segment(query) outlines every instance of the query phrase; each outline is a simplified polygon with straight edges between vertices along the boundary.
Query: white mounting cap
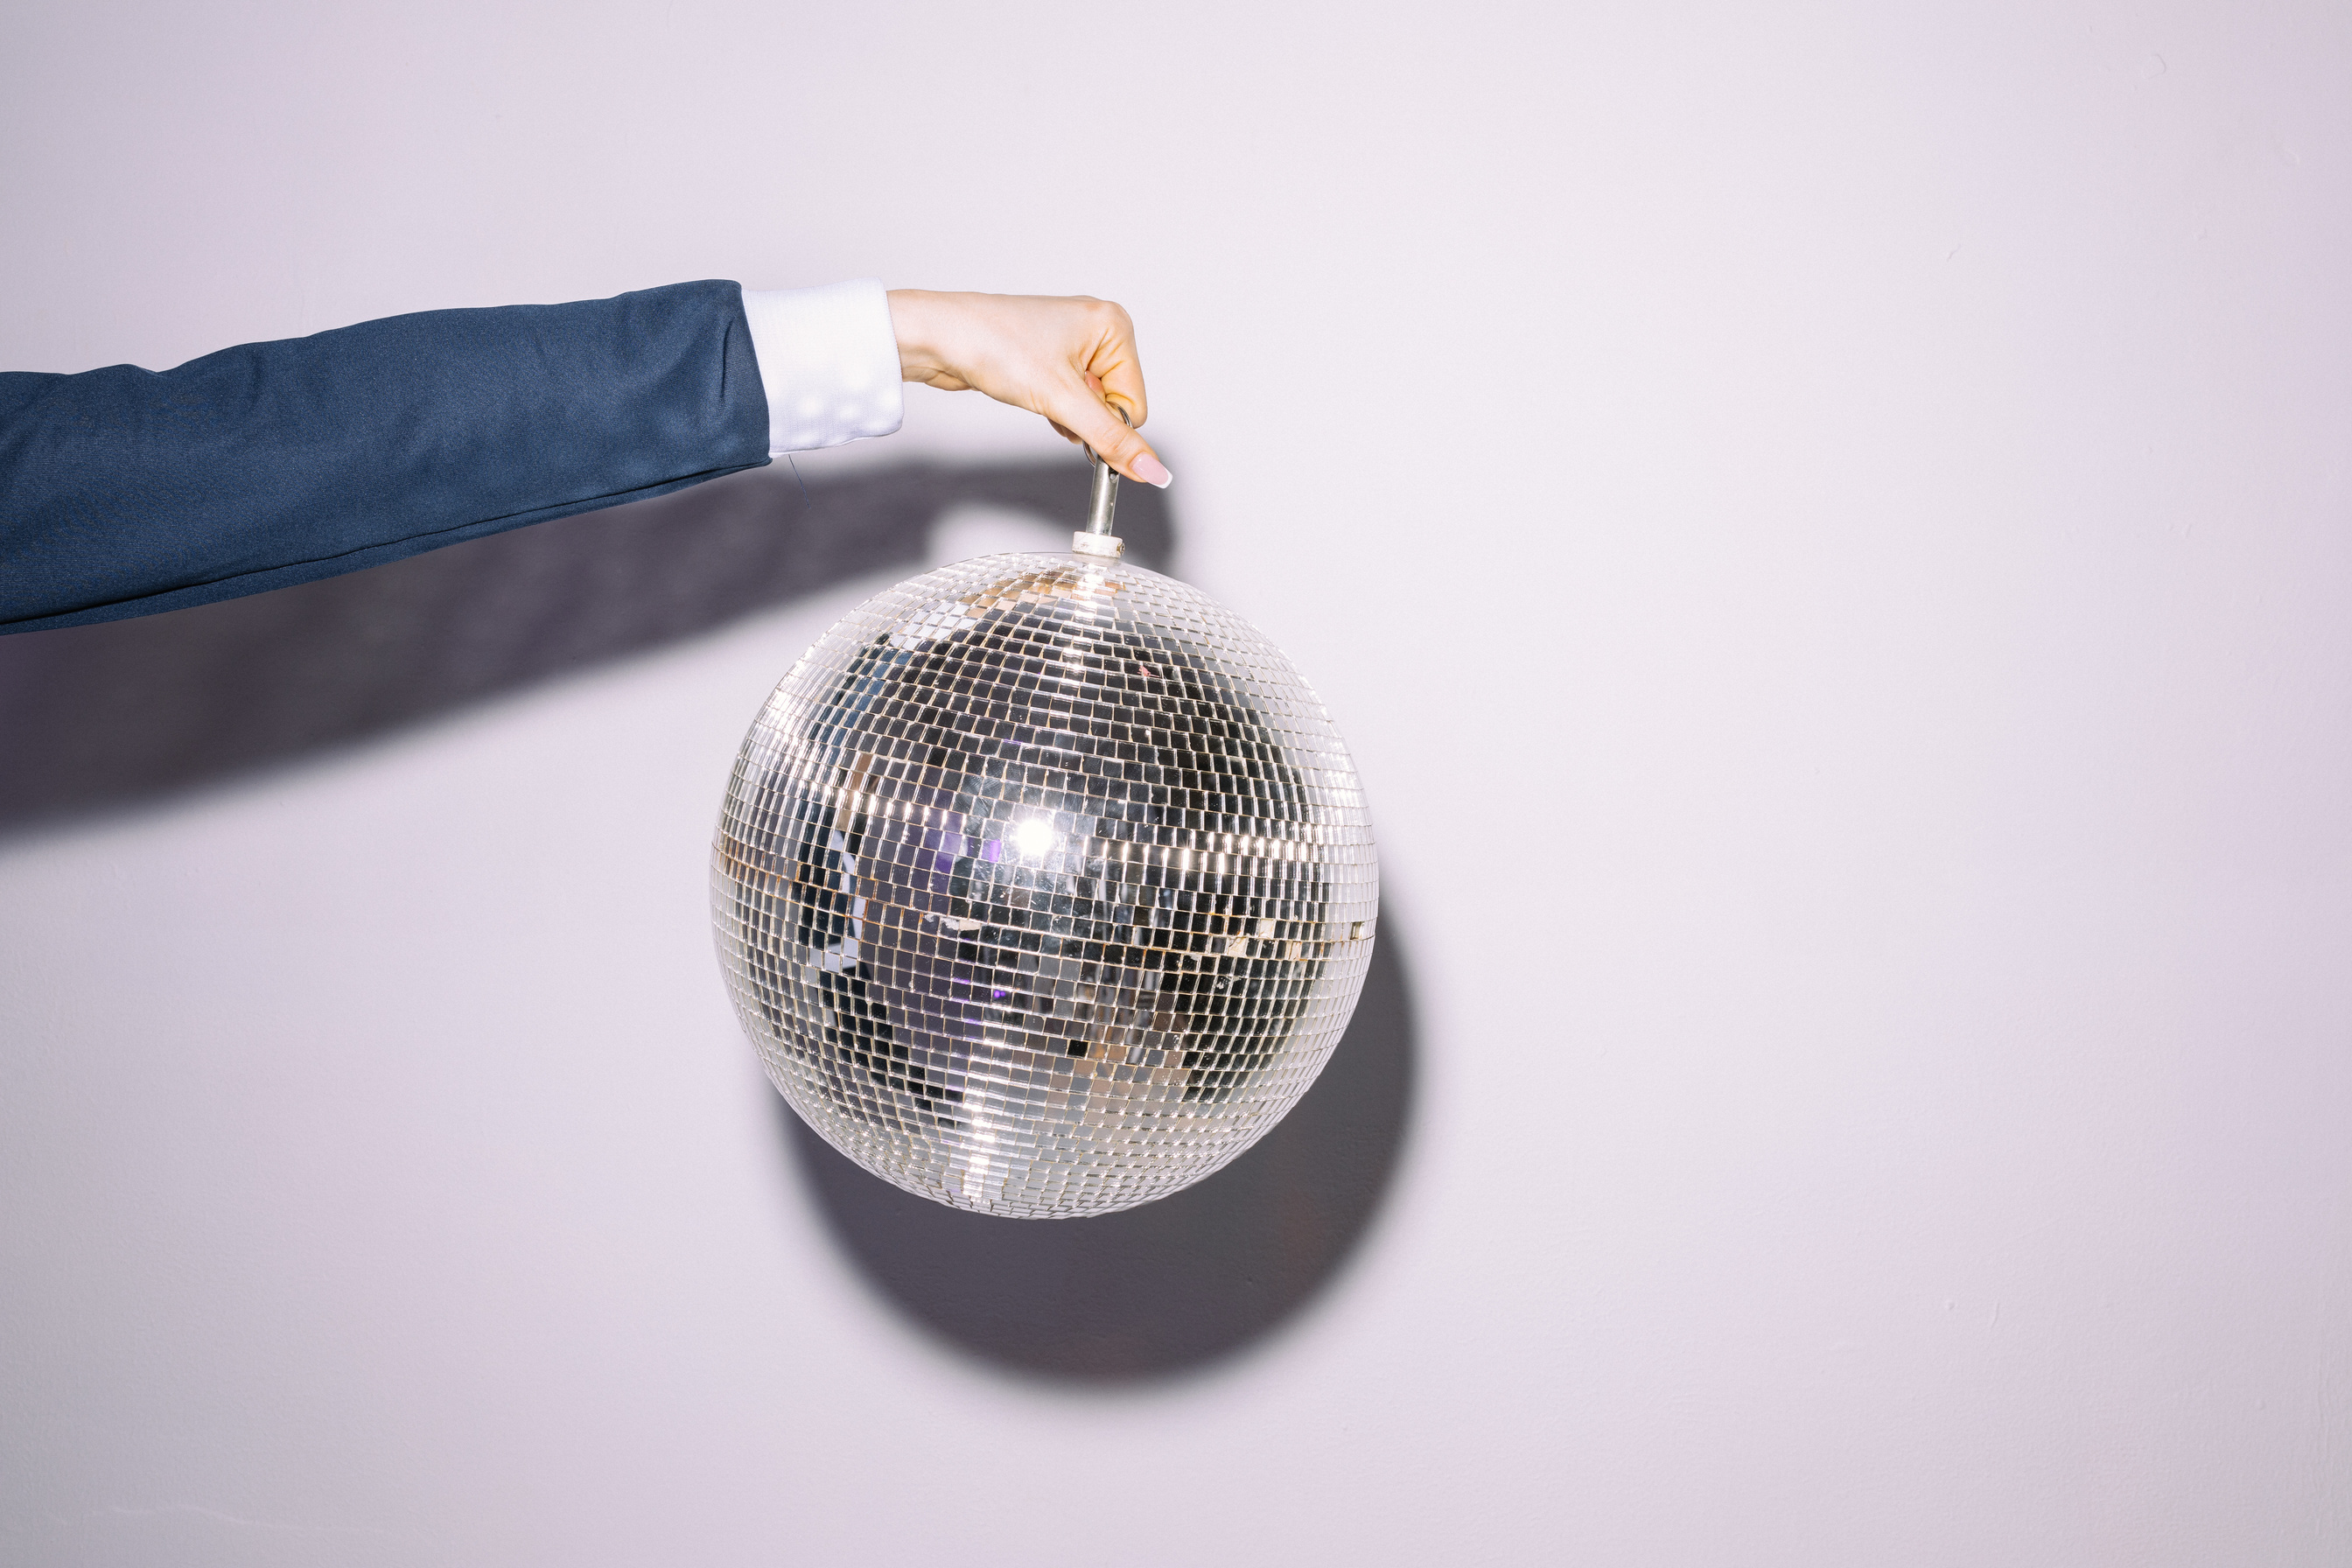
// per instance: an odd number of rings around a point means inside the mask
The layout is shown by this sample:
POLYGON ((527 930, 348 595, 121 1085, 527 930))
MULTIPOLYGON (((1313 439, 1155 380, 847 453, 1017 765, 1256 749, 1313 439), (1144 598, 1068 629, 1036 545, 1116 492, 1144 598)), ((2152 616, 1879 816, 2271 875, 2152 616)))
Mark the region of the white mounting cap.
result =
POLYGON ((1072 552, 1078 554, 1116 559, 1123 554, 1123 542, 1118 536, 1081 531, 1072 535, 1072 552))

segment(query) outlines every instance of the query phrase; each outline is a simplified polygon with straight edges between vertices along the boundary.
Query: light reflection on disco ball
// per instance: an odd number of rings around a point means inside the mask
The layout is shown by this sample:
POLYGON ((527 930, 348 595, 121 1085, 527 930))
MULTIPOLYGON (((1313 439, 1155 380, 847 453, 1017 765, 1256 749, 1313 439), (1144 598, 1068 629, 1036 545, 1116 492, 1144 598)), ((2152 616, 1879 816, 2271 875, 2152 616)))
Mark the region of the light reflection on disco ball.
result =
POLYGON ((1071 553, 988 556, 934 571, 878 595, 838 622, 781 682, 745 738, 723 806, 714 854, 714 916, 722 966, 739 1016, 788 1101, 829 1142, 869 1171, 909 1191, 965 1209, 1013 1216, 1064 1217, 1120 1210, 1165 1195, 1219 1169, 1270 1128, 1309 1086, 1339 1037, 1360 990, 1373 942, 1378 862, 1351 759, 1318 699, 1284 657, 1246 624, 1185 584, 1141 568, 1071 553))

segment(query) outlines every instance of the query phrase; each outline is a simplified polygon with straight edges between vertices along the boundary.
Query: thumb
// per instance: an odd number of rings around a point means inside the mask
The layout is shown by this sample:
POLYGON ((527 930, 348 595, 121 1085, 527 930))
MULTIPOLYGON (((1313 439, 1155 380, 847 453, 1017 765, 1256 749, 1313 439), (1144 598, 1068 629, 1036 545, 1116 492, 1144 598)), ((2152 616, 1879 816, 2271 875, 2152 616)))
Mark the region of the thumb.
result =
POLYGON ((1058 389, 1045 411, 1047 416, 1075 435, 1115 469, 1129 478, 1164 489, 1173 478, 1150 447, 1098 394, 1075 379, 1058 389))

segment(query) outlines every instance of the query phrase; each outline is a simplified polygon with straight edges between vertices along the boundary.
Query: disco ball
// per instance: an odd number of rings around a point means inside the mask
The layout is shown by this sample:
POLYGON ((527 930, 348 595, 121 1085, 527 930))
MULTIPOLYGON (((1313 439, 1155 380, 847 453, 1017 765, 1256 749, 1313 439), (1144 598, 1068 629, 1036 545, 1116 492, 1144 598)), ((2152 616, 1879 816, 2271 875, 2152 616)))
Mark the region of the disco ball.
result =
POLYGON ((1116 538, 1078 534, 1071 552, 995 554, 934 570, 875 596, 841 619, 784 677, 749 731, 732 772, 713 850, 713 921, 734 1007, 778 1089, 821 1136, 865 1169, 907 1190, 967 1210, 1016 1217, 1066 1217, 1117 1211, 1163 1196, 1215 1172, 1265 1133, 1308 1088, 1339 1038, 1360 991, 1373 943, 1378 871, 1370 822, 1350 758, 1318 700, 1284 656, 1244 622, 1183 583, 1119 561, 1116 538))

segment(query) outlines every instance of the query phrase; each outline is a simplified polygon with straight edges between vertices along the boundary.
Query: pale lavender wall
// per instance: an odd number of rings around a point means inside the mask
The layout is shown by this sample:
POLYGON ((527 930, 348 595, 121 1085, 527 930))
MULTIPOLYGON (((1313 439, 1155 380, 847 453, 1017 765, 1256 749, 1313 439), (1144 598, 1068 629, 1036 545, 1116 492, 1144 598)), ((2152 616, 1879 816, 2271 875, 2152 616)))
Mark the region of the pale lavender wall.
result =
MULTIPOLYGON (((868 578, 685 646, 260 780, 0 845, 0 1558, 36 1563, 2344 1563, 2352 1552, 2352 21, 2330 4, 1453 7, 544 5, 18 5, 0 30, 0 364, 148 363, 419 307, 575 298, 698 276, 1101 292, 1137 314, 1196 580, 1263 624, 1319 683, 1360 752, 1423 1009, 1417 1120, 1392 1195, 1349 1268, 1287 1330, 1195 1379, 1092 1394, 1019 1382, 937 1343, 884 1305, 824 1235, 718 988, 701 922, 701 849, 735 740, 768 683, 868 578)), ((894 454, 1059 451, 1009 412, 920 394, 894 454)), ((820 479, 892 450, 814 459, 820 479)))

